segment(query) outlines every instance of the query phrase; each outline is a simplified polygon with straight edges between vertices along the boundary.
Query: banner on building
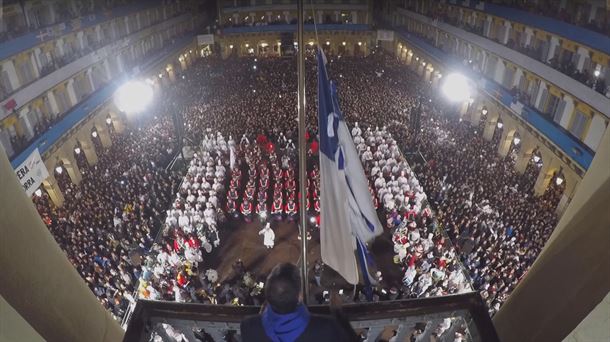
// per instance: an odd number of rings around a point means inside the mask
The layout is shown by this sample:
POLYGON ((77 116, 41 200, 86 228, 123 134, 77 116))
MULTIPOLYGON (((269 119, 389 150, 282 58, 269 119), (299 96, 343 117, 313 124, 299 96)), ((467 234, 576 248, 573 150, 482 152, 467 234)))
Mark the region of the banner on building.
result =
POLYGON ((45 165, 42 160, 38 148, 30 154, 26 160, 15 169, 16 174, 25 191, 28 196, 31 196, 35 191, 49 175, 45 165))
POLYGON ((394 31, 386 30, 378 30, 377 33, 377 40, 380 41, 393 41, 394 39, 394 31))
POLYGON ((201 35, 197 35, 197 39, 198 45, 210 45, 214 44, 214 35, 212 34, 205 34, 201 35))

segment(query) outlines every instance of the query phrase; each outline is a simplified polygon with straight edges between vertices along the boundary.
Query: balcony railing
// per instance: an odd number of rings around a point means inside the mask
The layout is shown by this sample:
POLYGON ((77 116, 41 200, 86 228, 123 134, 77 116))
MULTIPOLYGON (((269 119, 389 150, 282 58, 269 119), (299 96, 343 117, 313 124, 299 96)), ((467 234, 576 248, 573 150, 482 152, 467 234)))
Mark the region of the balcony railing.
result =
MULTIPOLYGON (((485 306, 478 293, 473 292, 465 294, 417 299, 366 303, 347 304, 342 307, 342 315, 346 317, 356 332, 366 336, 366 341, 377 341, 384 332, 395 331, 398 341, 405 341, 407 337, 416 337, 418 341, 454 341, 456 332, 464 335, 467 341, 478 341, 493 342, 499 340, 485 306)), ((240 341, 239 323, 247 316, 257 314, 261 308, 253 306, 234 306, 190 304, 172 302, 139 300, 127 328, 124 341, 150 341, 155 336, 159 336, 163 341, 170 340, 167 332, 172 330, 184 335, 188 341, 240 341), (200 338, 204 335, 207 339, 200 338)), ((330 306, 315 305, 308 307, 310 311, 317 314, 331 314, 330 306)))

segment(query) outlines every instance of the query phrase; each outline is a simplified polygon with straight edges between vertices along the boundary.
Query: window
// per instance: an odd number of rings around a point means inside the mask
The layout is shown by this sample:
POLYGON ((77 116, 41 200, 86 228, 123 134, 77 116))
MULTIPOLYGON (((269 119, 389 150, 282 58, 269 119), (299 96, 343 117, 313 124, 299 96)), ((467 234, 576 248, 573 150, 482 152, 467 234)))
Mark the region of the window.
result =
MULTIPOLYGON (((13 89, 10 82, 9 76, 7 71, 3 70, 0 73, 0 94, 4 95, 6 95, 10 94, 13 90, 13 89), (2 94, 2 92, 5 92, 5 94, 2 94)), ((2 97, 0 97, 0 101, 1 100, 5 99, 2 97)))
POLYGON ((503 77, 503 82, 502 82, 505 88, 510 89, 512 88, 513 84, 514 73, 514 69, 511 67, 506 66, 503 77))
POLYGON ((586 126, 587 120, 587 116, 583 113, 577 110, 575 112, 571 127, 570 128, 570 132, 575 136, 579 138, 581 138, 582 135, 586 126))
POLYGON ((550 94, 550 95, 547 102, 543 112, 546 114, 550 114, 551 115, 555 113, 555 109, 556 110, 559 103, 559 99, 557 96, 550 94))
POLYGON ((566 104, 567 103, 563 100, 561 100, 553 113, 554 121, 559 124, 560 124, 561 120, 563 116, 566 104))

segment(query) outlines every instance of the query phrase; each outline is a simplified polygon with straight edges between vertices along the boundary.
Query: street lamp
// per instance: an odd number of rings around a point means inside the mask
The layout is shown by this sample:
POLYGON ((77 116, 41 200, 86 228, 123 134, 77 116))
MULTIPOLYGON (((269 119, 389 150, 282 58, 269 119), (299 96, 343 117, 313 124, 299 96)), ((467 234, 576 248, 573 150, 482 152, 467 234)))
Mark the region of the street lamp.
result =
POLYGON ((457 73, 452 73, 446 76, 443 84, 441 89, 444 94, 450 101, 455 102, 463 102, 471 97, 471 91, 468 79, 464 75, 457 73))
POLYGON ((120 87, 117 90, 115 94, 115 103, 118 109, 125 113, 130 114, 139 113, 146 109, 153 99, 153 88, 147 83, 140 81, 128 81, 120 87))
POLYGON ((558 185, 558 186, 562 184, 564 181, 564 180, 561 176, 557 176, 555 180, 556 185, 558 185))

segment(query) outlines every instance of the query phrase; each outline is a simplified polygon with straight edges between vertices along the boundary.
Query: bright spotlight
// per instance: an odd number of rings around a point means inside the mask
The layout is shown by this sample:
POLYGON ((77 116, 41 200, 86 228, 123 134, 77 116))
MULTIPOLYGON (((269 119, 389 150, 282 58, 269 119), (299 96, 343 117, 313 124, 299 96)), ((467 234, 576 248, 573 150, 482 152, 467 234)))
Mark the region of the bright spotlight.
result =
POLYGON ((330 45, 330 41, 326 41, 326 44, 327 46, 330 45))
POLYGON ((599 69, 598 71, 597 68, 594 72, 594 75, 596 78, 600 76, 601 73, 599 69))
POLYGON ((485 115, 488 113, 488 110, 485 108, 482 109, 482 114, 485 115))
POLYGON ((62 174, 63 170, 64 169, 60 166, 57 166, 55 169, 55 170, 58 174, 62 174))
POLYGON ((74 150, 74 151, 76 154, 80 154, 81 152, 81 151, 80 147, 76 147, 74 150))
POLYGON ((311 218, 310 216, 310 223, 315 224, 316 223, 316 219, 313 215, 311 218))
POLYGON ((557 186, 561 185, 564 181, 564 179, 562 177, 558 176, 557 176, 555 181, 556 185, 559 185, 557 186))
POLYGON ((513 142, 516 146, 517 145, 520 143, 520 138, 518 137, 514 137, 513 142))
POLYGON ((93 138, 97 138, 98 134, 97 131, 93 131, 91 134, 93 138))
POLYGON ((468 83, 468 79, 464 76, 458 73, 453 73, 446 76, 442 87, 442 91, 449 100, 453 102, 462 102, 470 98, 471 92, 470 87, 468 83))
POLYGON ((106 122, 109 126, 112 122, 112 119, 109 117, 107 119, 106 117, 106 122))
POLYGON ((129 81, 120 87, 115 94, 115 103, 120 110, 126 113, 137 113, 141 112, 152 102, 153 96, 153 89, 146 83, 139 81, 129 81))
POLYGON ((500 130, 503 126, 503 123, 502 122, 498 122, 497 125, 497 126, 500 130))
POLYGON ((362 46, 362 42, 358 42, 358 46, 362 46))
POLYGON ((39 189, 38 189, 34 192, 37 197, 41 197, 42 195, 42 191, 39 189))
POLYGON ((344 40, 342 43, 343 46, 346 46, 346 42, 344 40))
POLYGON ((533 159, 534 163, 538 163, 539 162, 541 158, 539 156, 535 155, 534 154, 533 159))
POLYGON ((256 65, 254 65, 253 68, 255 71, 257 69, 256 65))

